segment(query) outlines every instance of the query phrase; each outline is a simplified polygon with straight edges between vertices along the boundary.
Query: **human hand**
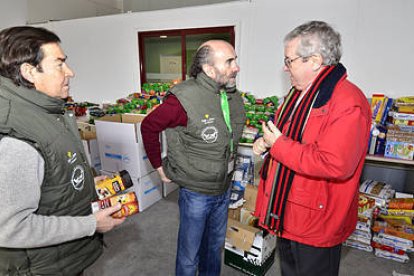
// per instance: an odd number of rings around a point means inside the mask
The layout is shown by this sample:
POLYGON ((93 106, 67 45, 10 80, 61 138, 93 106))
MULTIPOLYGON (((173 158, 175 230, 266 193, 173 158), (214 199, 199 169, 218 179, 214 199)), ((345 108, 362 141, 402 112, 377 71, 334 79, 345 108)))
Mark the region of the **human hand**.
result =
POLYGON ((257 155, 259 155, 267 151, 268 147, 264 141, 263 137, 260 137, 254 142, 253 147, 253 153, 257 155))
POLYGON ((121 218, 113 218, 111 215, 116 212, 120 210, 122 205, 121 204, 117 204, 117 205, 106 208, 98 211, 94 213, 94 214, 96 221, 96 231, 102 233, 108 232, 109 231, 114 228, 114 227, 119 225, 125 221, 125 217, 121 218))
POLYGON ((171 180, 166 176, 162 166, 158 168, 157 167, 158 174, 159 172, 160 177, 163 182, 168 183, 172 182, 172 180, 171 180))
POLYGON ((272 147, 275 142, 282 134, 278 128, 274 125, 272 121, 268 121, 266 126, 266 122, 262 122, 263 136, 264 141, 265 143, 269 148, 272 147))

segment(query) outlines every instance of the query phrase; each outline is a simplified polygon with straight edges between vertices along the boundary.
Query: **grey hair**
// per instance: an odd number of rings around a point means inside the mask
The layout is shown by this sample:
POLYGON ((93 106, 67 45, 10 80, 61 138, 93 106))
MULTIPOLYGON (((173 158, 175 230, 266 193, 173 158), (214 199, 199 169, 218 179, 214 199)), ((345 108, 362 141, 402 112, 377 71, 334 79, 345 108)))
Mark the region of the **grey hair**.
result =
POLYGON ((208 45, 204 45, 198 49, 194 57, 193 62, 190 69, 190 76, 197 79, 197 75, 203 71, 202 65, 207 64, 213 65, 212 63, 212 59, 211 59, 213 51, 212 47, 208 45))
POLYGON ((322 21, 311 21, 297 27, 286 35, 284 41, 285 46, 294 39, 299 38, 300 40, 296 54, 303 57, 309 57, 315 54, 320 54, 323 59, 323 65, 333 65, 338 64, 342 55, 341 37, 339 33, 334 30, 330 25, 322 21))

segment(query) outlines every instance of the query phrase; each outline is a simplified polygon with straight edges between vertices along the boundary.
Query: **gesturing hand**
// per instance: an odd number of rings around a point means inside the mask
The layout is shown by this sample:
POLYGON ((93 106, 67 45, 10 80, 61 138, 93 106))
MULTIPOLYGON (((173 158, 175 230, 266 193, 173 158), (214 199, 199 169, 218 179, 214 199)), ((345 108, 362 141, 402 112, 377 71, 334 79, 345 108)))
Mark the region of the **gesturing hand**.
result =
POLYGON ((253 147, 253 153, 257 155, 259 155, 266 151, 267 151, 268 147, 264 141, 263 137, 260 137, 254 142, 253 147))
POLYGON ((282 134, 278 128, 270 121, 268 121, 266 126, 266 122, 262 122, 263 135, 263 139, 265 143, 269 148, 272 147, 275 142, 282 134))

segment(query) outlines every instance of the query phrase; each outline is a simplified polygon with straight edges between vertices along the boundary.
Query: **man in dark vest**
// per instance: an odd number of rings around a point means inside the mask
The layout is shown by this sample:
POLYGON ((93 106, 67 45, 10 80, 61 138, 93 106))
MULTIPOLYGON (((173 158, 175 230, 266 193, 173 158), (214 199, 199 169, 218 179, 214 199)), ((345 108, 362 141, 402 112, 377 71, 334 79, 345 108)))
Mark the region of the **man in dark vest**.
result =
POLYGON ((180 223, 178 238, 176 265, 176 275, 198 275, 220 275, 222 249, 224 244, 230 191, 229 186, 234 166, 234 157, 245 120, 242 97, 235 87, 236 76, 239 71, 234 48, 227 42, 219 40, 211 40, 200 46, 196 53, 190 74, 192 78, 173 87, 167 94, 164 103, 146 117, 141 126, 141 130, 145 148, 151 164, 156 168, 164 182, 175 182, 180 186, 179 197, 180 223), (167 157, 161 161, 159 134, 166 129, 167 145, 167 157))
POLYGON ((64 111, 64 98, 68 98, 69 86, 69 79, 75 75, 66 63, 66 57, 60 45, 60 40, 54 33, 42 28, 24 26, 5 29, 0 32, 0 192, 0 275, 78 275, 98 258, 102 251, 102 234, 123 222, 123 219, 112 219, 111 214, 120 209, 120 205, 91 214, 91 201, 97 200, 92 172, 87 162, 73 113, 64 111))

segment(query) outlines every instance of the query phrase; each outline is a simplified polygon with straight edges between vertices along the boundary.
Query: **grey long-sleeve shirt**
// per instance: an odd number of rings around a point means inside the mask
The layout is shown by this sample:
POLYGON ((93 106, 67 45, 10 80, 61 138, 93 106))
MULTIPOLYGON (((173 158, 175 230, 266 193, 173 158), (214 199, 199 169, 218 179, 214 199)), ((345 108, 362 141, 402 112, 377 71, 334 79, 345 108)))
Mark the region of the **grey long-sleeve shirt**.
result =
POLYGON ((54 245, 86 236, 91 236, 95 232, 96 224, 95 217, 92 215, 80 217, 60 216, 50 216, 38 215, 34 213, 38 208, 44 172, 44 161, 42 157, 32 146, 27 143, 14 138, 4 137, 0 142, 0 247, 13 248, 30 248, 54 245))

